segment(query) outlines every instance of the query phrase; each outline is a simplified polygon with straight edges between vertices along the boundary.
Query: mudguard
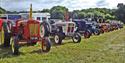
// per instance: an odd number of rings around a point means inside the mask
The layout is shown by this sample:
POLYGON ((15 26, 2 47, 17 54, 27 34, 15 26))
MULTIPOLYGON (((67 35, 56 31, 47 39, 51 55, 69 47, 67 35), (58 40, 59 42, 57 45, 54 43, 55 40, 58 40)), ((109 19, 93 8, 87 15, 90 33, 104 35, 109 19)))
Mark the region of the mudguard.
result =
POLYGON ((0 30, 2 30, 2 25, 3 21, 4 20, 0 19, 0 30))

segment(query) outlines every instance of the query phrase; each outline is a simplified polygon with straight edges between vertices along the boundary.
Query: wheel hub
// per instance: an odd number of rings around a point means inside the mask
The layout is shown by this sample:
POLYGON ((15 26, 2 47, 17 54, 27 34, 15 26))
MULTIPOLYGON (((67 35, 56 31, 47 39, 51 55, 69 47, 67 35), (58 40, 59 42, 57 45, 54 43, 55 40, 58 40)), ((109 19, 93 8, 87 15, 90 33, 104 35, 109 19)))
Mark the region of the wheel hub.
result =
POLYGON ((74 37, 74 41, 77 42, 78 40, 78 35, 75 35, 74 37))
POLYGON ((14 42, 11 38, 10 42, 11 40, 11 44, 12 52, 14 52, 14 42))
POLYGON ((55 39, 55 43, 58 43, 59 42, 59 38, 56 34, 55 39))
POLYGON ((46 42, 44 42, 42 46, 44 51, 45 49, 46 51, 47 46, 46 48, 46 42))

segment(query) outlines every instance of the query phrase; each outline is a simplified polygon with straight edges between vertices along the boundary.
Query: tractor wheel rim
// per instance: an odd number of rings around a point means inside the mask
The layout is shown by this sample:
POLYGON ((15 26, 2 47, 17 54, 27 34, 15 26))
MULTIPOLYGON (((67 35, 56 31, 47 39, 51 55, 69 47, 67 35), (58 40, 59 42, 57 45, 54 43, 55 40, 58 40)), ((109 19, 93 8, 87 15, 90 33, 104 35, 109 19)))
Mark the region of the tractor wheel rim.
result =
POLYGON ((55 39, 55 43, 58 43, 59 42, 59 38, 56 34, 55 39))
POLYGON ((46 44, 46 42, 45 42, 43 43, 42 44, 42 49, 45 50, 47 49, 46 44))
POLYGON ((41 37, 43 37, 45 32, 43 31, 45 30, 43 26, 41 26, 40 30, 41 28, 40 33, 41 37))
POLYGON ((97 30, 96 32, 95 30, 95 34, 98 34, 97 30))
POLYGON ((11 44, 12 52, 14 52, 14 40, 11 39, 11 44))
POLYGON ((78 40, 78 35, 75 35, 73 38, 76 43, 78 40))

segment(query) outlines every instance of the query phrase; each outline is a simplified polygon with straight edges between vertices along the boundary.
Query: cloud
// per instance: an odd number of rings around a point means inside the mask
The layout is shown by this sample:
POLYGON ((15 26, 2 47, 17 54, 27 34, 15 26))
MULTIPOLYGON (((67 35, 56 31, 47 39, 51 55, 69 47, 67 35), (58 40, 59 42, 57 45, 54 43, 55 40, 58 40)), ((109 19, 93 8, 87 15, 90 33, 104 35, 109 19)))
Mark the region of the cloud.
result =
POLYGON ((101 0, 96 3, 97 7, 109 6, 108 5, 110 4, 105 1, 107 0, 101 0))
POLYGON ((29 10, 29 7, 32 2, 33 6, 33 10, 41 10, 45 8, 46 8, 50 9, 51 7, 59 5, 63 6, 67 6, 65 7, 69 8, 70 11, 78 9, 78 10, 82 9, 91 8, 99 7, 100 8, 104 7, 107 8, 116 8, 117 4, 120 3, 124 3, 125 5, 125 0, 0 0, 0 6, 1 6, 7 10, 14 11, 18 11, 22 10, 20 11, 25 10, 29 10))
POLYGON ((125 0, 106 0, 106 1, 109 5, 108 4, 107 8, 116 8, 118 3, 124 3, 125 5, 125 0))

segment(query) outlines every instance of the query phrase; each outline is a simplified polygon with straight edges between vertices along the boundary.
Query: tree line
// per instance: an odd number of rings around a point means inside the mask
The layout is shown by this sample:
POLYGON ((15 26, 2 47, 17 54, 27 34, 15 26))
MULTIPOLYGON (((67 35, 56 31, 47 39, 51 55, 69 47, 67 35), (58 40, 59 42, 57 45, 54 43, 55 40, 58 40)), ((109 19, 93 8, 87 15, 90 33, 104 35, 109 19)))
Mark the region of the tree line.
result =
POLYGON ((6 12, 6 10, 4 8, 0 7, 0 14, 2 14, 6 12))

